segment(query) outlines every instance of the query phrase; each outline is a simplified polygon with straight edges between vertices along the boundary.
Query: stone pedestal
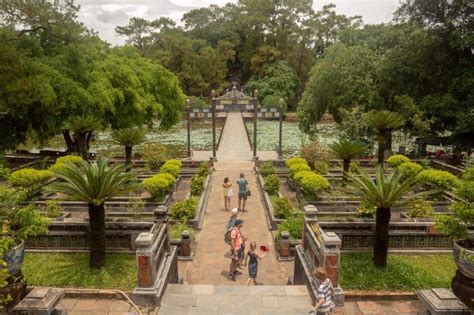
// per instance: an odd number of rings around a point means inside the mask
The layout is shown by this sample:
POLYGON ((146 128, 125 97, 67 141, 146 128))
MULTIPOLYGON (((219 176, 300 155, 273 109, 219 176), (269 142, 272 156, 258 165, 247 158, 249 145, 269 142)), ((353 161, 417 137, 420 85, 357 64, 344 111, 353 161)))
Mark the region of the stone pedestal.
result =
POLYGON ((191 256, 191 240, 189 231, 186 230, 181 233, 181 256, 191 256))
POLYGON ((290 257, 290 247, 289 236, 290 236, 288 231, 284 231, 283 233, 282 231, 282 235, 279 246, 280 252, 280 256, 283 257, 290 257))
POLYGON ((306 205, 302 208, 304 209, 305 217, 308 218, 315 219, 318 213, 318 210, 316 206, 312 205, 306 205))
POLYGON ((453 314, 466 315, 470 315, 474 314, 474 313, 469 310, 466 305, 461 302, 453 293, 451 290, 443 288, 438 289, 418 290, 416 293, 420 302, 422 302, 426 308, 427 312, 426 314, 439 315, 448 315, 453 314))
POLYGON ((44 315, 57 314, 61 314, 63 313, 55 308, 64 296, 64 289, 43 287, 45 288, 36 287, 14 308, 15 314, 22 315, 44 315))

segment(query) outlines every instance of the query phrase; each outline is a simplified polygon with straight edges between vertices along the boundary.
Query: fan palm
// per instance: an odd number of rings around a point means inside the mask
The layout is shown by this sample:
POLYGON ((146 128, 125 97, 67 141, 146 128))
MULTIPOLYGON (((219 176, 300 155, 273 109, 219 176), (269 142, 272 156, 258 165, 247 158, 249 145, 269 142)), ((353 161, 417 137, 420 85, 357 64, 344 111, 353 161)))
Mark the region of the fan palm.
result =
POLYGON ((106 241, 105 236, 105 201, 113 197, 129 191, 135 188, 137 184, 134 176, 124 171, 125 166, 118 164, 109 167, 107 160, 102 160, 97 163, 90 163, 83 161, 79 164, 67 163, 64 168, 54 171, 54 175, 61 180, 52 184, 46 189, 50 192, 57 192, 65 194, 72 200, 85 201, 88 205, 90 232, 90 259, 89 263, 91 268, 100 268, 104 265, 106 241))
POLYGON ((378 142, 378 152, 377 156, 379 165, 383 165, 385 151, 391 151, 392 131, 401 127, 404 123, 403 117, 399 114, 394 112, 386 111, 372 111, 366 114, 366 122, 368 126, 376 130, 378 142))
POLYGON ((347 179, 347 175, 349 172, 350 163, 352 159, 360 157, 365 153, 365 149, 363 145, 359 144, 359 143, 346 140, 339 140, 338 142, 334 143, 329 146, 331 152, 338 158, 343 160, 343 181, 345 182, 347 179))
POLYGON ((409 191, 413 189, 419 182, 419 178, 415 175, 405 178, 402 174, 397 172, 386 177, 385 178, 382 166, 378 164, 377 168, 375 181, 364 171, 360 169, 357 176, 348 173, 349 182, 345 190, 348 194, 356 197, 363 202, 372 206, 376 207, 376 224, 374 236, 373 255, 373 259, 375 267, 384 268, 387 264, 387 256, 389 236, 389 226, 391 215, 391 208, 403 206, 413 200, 433 192, 427 191, 409 194, 409 191))
POLYGON ((63 127, 63 135, 68 148, 68 152, 74 152, 80 155, 86 162, 89 158, 89 145, 93 130, 94 131, 100 129, 101 126, 99 121, 95 118, 91 116, 74 116, 65 121, 63 127), (71 136, 70 132, 74 132, 74 141, 71 136))
POLYGON ((145 132, 143 129, 133 128, 125 128, 123 129, 118 129, 113 131, 111 136, 114 142, 125 147, 125 154, 127 169, 128 171, 131 167, 132 163, 132 150, 133 146, 137 145, 143 142, 145 138, 145 132))

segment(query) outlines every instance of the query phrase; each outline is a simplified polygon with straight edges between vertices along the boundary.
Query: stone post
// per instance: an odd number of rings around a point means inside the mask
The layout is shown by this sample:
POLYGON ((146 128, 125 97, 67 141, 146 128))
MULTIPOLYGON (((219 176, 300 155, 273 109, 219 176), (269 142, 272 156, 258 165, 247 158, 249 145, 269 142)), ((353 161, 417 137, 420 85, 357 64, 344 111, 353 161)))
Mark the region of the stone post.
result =
POLYGON ((316 206, 308 204, 303 207, 306 219, 307 218, 316 219, 318 212, 318 210, 316 206))
POLYGON ((258 90, 255 90, 254 93, 254 101, 253 99, 254 104, 253 123, 254 127, 253 134, 253 155, 254 159, 257 159, 257 130, 258 102, 258 90))
POLYGON ((191 240, 189 231, 185 230, 181 233, 181 256, 191 256, 191 240))
POLYGON ((283 233, 282 231, 282 239, 281 237, 279 248, 280 246, 280 256, 283 257, 290 257, 290 245, 289 236, 290 236, 288 231, 284 231, 283 233))
POLYGON ((324 245, 322 249, 323 251, 323 267, 327 271, 328 276, 332 283, 334 288, 334 296, 336 305, 344 305, 344 297, 343 292, 339 285, 339 279, 340 257, 340 249, 342 242, 335 232, 324 232, 322 235, 324 245))
POLYGON ((191 146, 190 127, 190 114, 191 108, 190 101, 188 98, 186 101, 187 106, 186 107, 187 125, 187 155, 188 159, 191 158, 191 146))
POLYGON ((211 100, 212 120, 212 134, 213 142, 212 146, 213 156, 212 154, 213 159, 216 159, 216 94, 215 90, 212 90, 211 93, 211 100))
POLYGON ((138 248, 136 252, 137 263, 138 267, 138 287, 146 288, 147 287, 153 287, 156 274, 156 270, 153 257, 153 253, 151 249, 155 238, 153 233, 147 232, 142 232, 137 238, 135 243, 138 248))
POLYGON ((279 104, 279 140, 278 155, 278 159, 282 159, 282 132, 283 110, 283 106, 284 102, 283 99, 280 99, 279 104))
POLYGON ((64 314, 62 311, 56 310, 56 307, 64 296, 65 294, 64 289, 59 288, 41 287, 34 287, 28 294, 21 302, 14 307, 15 314, 21 315, 25 314, 30 315, 43 315, 58 314, 64 314))

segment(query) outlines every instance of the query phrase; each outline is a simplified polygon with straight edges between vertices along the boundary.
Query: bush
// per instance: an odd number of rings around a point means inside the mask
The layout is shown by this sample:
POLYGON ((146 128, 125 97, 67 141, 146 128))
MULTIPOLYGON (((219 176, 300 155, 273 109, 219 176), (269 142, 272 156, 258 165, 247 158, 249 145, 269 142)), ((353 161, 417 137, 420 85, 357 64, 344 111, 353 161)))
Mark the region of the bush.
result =
POLYGON ((173 159, 169 159, 171 160, 167 160, 164 165, 177 165, 181 170, 182 166, 182 162, 179 160, 173 159))
POLYGON ((172 188, 176 181, 176 180, 172 175, 168 174, 157 174, 152 177, 144 179, 141 185, 147 191, 151 194, 153 199, 159 199, 165 196, 166 192, 167 192, 172 188))
POLYGON ((209 161, 202 161, 197 169, 196 174, 196 175, 204 177, 207 177, 211 172, 211 165, 209 161))
POLYGON ((434 216, 434 211, 431 204, 428 201, 419 199, 413 201, 408 205, 408 209, 409 209, 408 213, 411 218, 433 218, 434 216))
POLYGON ((174 164, 169 164, 165 163, 160 169, 160 173, 165 174, 169 174, 176 178, 177 178, 179 174, 181 169, 178 165, 174 164))
POLYGON ((0 186, 0 209, 8 208, 12 208, 14 207, 19 203, 23 202, 27 200, 28 196, 27 192, 25 190, 21 189, 18 190, 7 186, 1 185, 0 186))
POLYGON ((359 161, 352 161, 350 162, 349 171, 351 173, 356 173, 356 174, 360 172, 361 168, 360 163, 359 161))
POLYGON ((285 163, 288 168, 295 164, 308 164, 306 160, 304 158, 298 157, 294 157, 289 159, 285 161, 285 163))
POLYGON ((66 164, 66 163, 70 163, 79 164, 81 163, 83 159, 79 156, 73 155, 69 155, 67 156, 59 157, 56 161, 56 162, 48 169, 53 172, 56 171, 63 171, 66 164))
MULTIPOLYGON (((279 108, 280 104, 280 101, 281 97, 277 95, 266 95, 262 101, 262 106, 266 108, 279 108)), ((282 113, 284 115, 286 114, 287 110, 287 106, 286 102, 283 102, 282 113)))
POLYGON ((204 190, 205 177, 196 175, 195 175, 191 178, 190 187, 190 191, 192 196, 200 196, 204 190))
POLYGON ((456 191, 456 195, 461 198, 467 201, 468 202, 474 202, 474 181, 467 181, 463 180, 460 185, 459 187, 456 191))
POLYGON ((276 171, 271 161, 267 161, 262 164, 259 169, 260 174, 264 177, 268 177, 267 176, 276 174, 276 171))
POLYGON ((167 148, 162 145, 154 143, 155 144, 148 144, 144 145, 142 152, 142 157, 146 164, 147 169, 152 170, 158 170, 163 161, 166 159, 166 149, 167 148))
POLYGON ((274 214, 275 218, 282 219, 286 219, 292 216, 295 212, 290 202, 287 197, 281 197, 283 198, 278 198, 274 200, 273 209, 274 207, 274 214))
POLYGON ((462 180, 467 181, 474 181, 474 165, 467 167, 462 176, 462 180))
POLYGON ((301 181, 304 177, 309 176, 310 176, 315 173, 311 171, 302 171, 295 174, 294 178, 294 182, 299 185, 301 185, 301 181))
POLYGON ((64 209, 59 203, 59 201, 55 200, 47 200, 46 202, 43 210, 48 218, 55 218, 59 217, 64 210, 64 209))
POLYGON ((423 170, 423 167, 420 165, 416 163, 412 162, 407 162, 400 164, 396 169, 402 174, 407 177, 412 176, 417 174, 423 170))
POLYGON ((278 176, 276 175, 270 175, 266 177, 265 178, 264 189, 268 194, 273 195, 277 194, 280 186, 280 182, 278 176))
POLYGON ((313 165, 314 167, 314 171, 319 174, 321 175, 325 175, 328 174, 329 166, 327 162, 320 160, 316 160, 313 165))
POLYGON ((31 190, 37 189, 40 184, 46 181, 52 177, 52 172, 47 170, 38 170, 30 168, 25 168, 16 171, 10 174, 8 178, 9 183, 14 186, 23 188, 31 190))
POLYGON ((195 212, 197 204, 194 198, 190 198, 186 200, 179 201, 172 205, 170 209, 169 214, 172 219, 177 220, 184 223, 189 219, 193 219, 195 216, 195 212))
POLYGON ((278 234, 280 238, 282 236, 281 235, 284 231, 288 231, 291 239, 300 239, 302 238, 303 228, 303 216, 299 216, 297 215, 287 219, 283 222, 278 225, 278 234))
POLYGON ((357 215, 358 217, 367 218, 374 218, 376 213, 376 208, 375 206, 371 206, 361 202, 358 208, 357 209, 357 215))
POLYGON ((329 188, 329 183, 327 179, 320 175, 314 173, 306 175, 302 178, 301 182, 301 186, 305 194, 311 198, 317 198, 317 193, 328 188, 329 188))
POLYGON ((0 179, 7 179, 11 172, 12 171, 8 168, 7 168, 0 164, 0 179))
POLYGON ((459 181, 457 177, 447 171, 443 171, 439 170, 430 169, 421 171, 418 175, 420 179, 421 183, 432 189, 438 189, 443 191, 451 189, 459 185, 459 181))
POLYGON ((412 161, 407 157, 403 155, 397 154, 389 157, 386 161, 391 167, 395 168, 404 163, 412 161))
POLYGON ((318 140, 317 140, 310 142, 311 143, 301 145, 300 151, 301 157, 305 159, 309 164, 310 165, 314 165, 315 161, 320 160, 327 161, 328 159, 328 153, 323 149, 322 149, 320 144, 318 140))
POLYGON ((291 166, 290 167, 290 172, 293 177, 298 173, 302 171, 310 171, 311 169, 307 163, 297 163, 299 164, 294 164, 291 166))
POLYGON ((173 240, 180 239, 181 239, 181 236, 182 232, 186 230, 189 231, 191 239, 192 238, 194 237, 194 232, 193 228, 186 224, 182 223, 179 224, 176 224, 171 226, 170 231, 170 239, 175 239, 173 240))

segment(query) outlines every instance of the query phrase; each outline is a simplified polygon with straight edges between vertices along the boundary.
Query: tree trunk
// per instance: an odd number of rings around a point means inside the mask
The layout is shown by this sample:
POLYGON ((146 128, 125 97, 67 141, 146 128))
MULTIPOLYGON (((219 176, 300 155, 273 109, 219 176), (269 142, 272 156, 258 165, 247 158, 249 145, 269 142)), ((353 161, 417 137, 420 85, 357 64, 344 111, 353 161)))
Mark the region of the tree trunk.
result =
POLYGON ((125 146, 125 157, 127 169, 127 171, 130 171, 132 167, 132 146, 125 146))
POLYGON ((75 152, 75 147, 74 142, 72 139, 70 134, 68 130, 63 130, 62 132, 67 148, 67 152, 70 153, 71 153, 75 152))
POLYGON ((378 149, 377 156, 378 158, 377 163, 383 167, 384 159, 385 161, 386 154, 390 155, 391 150, 392 136, 391 138, 392 133, 391 130, 381 130, 380 133, 378 140, 378 149))
POLYGON ((87 142, 87 133, 78 133, 77 136, 77 152, 83 159, 87 161, 89 160, 89 156, 87 142))
POLYGON ((350 168, 350 164, 351 160, 349 159, 344 159, 343 162, 343 184, 344 186, 347 181, 347 175, 349 172, 350 168))
POLYGON ((417 156, 419 158, 423 158, 426 156, 427 152, 427 139, 424 137, 419 137, 419 146, 417 156))
POLYGON ((105 263, 105 251, 106 247, 105 228, 105 212, 104 203, 97 205, 89 203, 89 223, 90 229, 89 233, 90 241, 90 259, 89 263, 91 268, 95 268, 99 269, 103 267, 105 263))
POLYGON ((389 241, 389 226, 391 215, 390 208, 377 208, 376 213, 376 223, 374 237, 373 257, 374 265, 379 268, 385 268, 387 265, 388 243, 389 241))
POLYGON ((384 159, 384 152, 385 150, 384 145, 383 141, 384 142, 382 138, 380 138, 378 142, 377 160, 377 164, 383 167, 384 159))

